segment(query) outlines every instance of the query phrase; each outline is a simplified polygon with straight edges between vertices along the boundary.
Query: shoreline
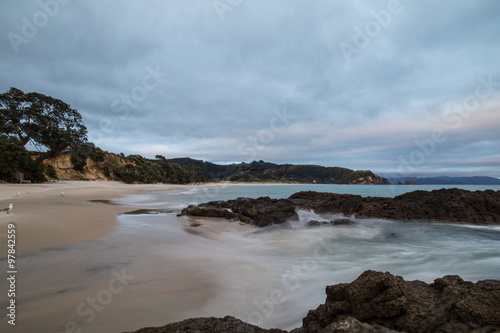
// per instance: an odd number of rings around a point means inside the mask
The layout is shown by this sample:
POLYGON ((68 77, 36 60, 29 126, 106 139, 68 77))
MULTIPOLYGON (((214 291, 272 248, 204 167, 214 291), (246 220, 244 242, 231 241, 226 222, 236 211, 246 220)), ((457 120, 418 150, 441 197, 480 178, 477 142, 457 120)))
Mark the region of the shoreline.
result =
POLYGON ((15 206, 9 214, 0 213, 0 258, 5 259, 7 251, 7 225, 13 222, 16 226, 18 238, 16 248, 17 255, 22 255, 42 249, 63 247, 104 237, 112 233, 117 223, 116 216, 136 208, 125 204, 113 205, 98 202, 94 200, 108 200, 127 196, 140 194, 147 191, 169 191, 177 189, 195 187, 257 186, 272 185, 291 185, 282 183, 252 183, 230 182, 187 184, 128 184, 116 181, 62 181, 54 183, 30 184, 0 184, 0 209, 8 206, 11 202, 15 206))
MULTIPOLYGON (((14 207, 10 214, 0 213, 0 240, 7 240, 7 224, 15 223, 18 237, 16 247, 16 254, 21 255, 42 249, 62 247, 82 242, 101 238, 110 234, 117 224, 116 215, 131 210, 125 205, 109 205, 91 201, 91 200, 110 199, 141 193, 145 191, 168 191, 188 186, 184 185, 144 185, 126 184, 119 182, 81 181, 70 182, 35 184, 0 184, 0 205, 7 206, 13 202, 14 207)), ((1 259, 6 256, 6 242, 2 242, 2 250, 1 259)))

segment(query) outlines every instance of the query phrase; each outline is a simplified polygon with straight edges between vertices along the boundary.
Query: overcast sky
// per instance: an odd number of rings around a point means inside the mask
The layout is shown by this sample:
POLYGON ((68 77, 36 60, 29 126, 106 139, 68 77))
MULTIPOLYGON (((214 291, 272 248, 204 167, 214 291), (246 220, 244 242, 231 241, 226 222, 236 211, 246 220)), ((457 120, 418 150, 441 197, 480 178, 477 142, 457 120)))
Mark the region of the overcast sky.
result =
POLYGON ((0 4, 0 91, 5 92, 12 86, 27 92, 36 91, 65 101, 81 113, 89 132, 89 140, 106 151, 154 157, 157 153, 168 157, 190 157, 221 163, 260 160, 282 163, 316 164, 370 170, 385 176, 451 174, 500 176, 500 2, 496 0, 459 1, 363 0, 244 0, 94 1, 47 0, 35 1, 2 0, 0 4))

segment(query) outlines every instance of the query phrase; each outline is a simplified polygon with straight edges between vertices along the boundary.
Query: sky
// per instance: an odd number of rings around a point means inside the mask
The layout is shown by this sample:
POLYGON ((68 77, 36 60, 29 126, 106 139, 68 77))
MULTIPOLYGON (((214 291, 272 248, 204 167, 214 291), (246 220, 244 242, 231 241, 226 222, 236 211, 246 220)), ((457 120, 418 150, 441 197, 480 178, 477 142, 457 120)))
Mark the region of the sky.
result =
POLYGON ((483 175, 500 177, 500 4, 497 0, 458 1, 402 0, 190 0, 96 1, 46 0, 34 1, 0 0, 0 93, 14 87, 27 92, 38 92, 63 100, 81 113, 88 131, 89 141, 110 152, 141 155, 151 158, 158 154, 171 158, 190 157, 223 164, 263 160, 278 163, 314 164, 371 170, 383 176, 483 175))

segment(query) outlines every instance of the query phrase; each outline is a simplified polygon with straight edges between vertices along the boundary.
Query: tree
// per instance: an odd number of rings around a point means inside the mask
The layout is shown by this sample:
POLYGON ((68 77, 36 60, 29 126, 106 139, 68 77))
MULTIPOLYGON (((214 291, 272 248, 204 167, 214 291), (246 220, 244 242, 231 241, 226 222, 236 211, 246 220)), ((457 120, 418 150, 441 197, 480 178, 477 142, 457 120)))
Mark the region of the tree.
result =
POLYGON ((191 176, 191 182, 197 183, 200 182, 205 182, 206 180, 204 176, 203 170, 200 167, 193 164, 189 164, 183 167, 189 172, 189 173, 191 176))
POLYGON ((56 156, 68 148, 73 145, 78 145, 87 141, 87 130, 83 123, 80 113, 76 110, 71 108, 70 105, 58 99, 38 93, 26 93, 16 88, 12 88, 7 92, 0 95, 0 109, 2 116, 0 119, 0 130, 8 136, 12 136, 18 139, 21 145, 25 146, 30 142, 38 148, 47 149, 34 161, 39 164, 45 159, 56 156))

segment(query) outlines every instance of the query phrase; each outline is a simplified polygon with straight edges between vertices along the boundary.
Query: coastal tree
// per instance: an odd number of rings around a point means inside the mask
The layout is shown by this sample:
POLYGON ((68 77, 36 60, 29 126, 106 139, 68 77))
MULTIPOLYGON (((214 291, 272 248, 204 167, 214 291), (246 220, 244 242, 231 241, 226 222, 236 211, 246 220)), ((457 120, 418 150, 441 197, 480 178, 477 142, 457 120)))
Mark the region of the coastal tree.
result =
POLYGON ((73 145, 78 145, 87 141, 87 130, 83 123, 81 114, 77 110, 70 107, 70 105, 58 99, 35 92, 26 93, 16 88, 11 88, 6 93, 0 94, 0 110, 2 115, 0 119, 0 129, 3 134, 7 136, 16 138, 23 147, 30 143, 42 152, 35 161, 38 165, 44 160, 56 156, 73 145))

